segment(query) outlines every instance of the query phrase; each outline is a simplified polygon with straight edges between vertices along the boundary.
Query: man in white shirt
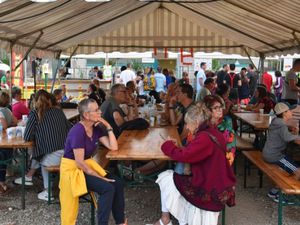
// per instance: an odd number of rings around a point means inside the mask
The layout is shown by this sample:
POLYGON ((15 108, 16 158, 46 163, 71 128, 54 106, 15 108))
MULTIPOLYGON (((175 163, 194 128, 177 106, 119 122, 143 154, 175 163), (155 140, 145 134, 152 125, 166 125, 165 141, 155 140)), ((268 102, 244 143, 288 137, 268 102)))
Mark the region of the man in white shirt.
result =
POLYGON ((156 92, 165 92, 166 81, 166 77, 165 75, 160 72, 162 72, 162 68, 160 67, 157 68, 157 73, 154 75, 156 86, 155 88, 156 92))
POLYGON ((202 87, 204 87, 204 83, 206 79, 205 71, 207 66, 205 62, 201 62, 200 67, 201 67, 198 72, 196 78, 196 91, 197 93, 196 95, 197 97, 200 92, 202 87))
POLYGON ((127 82, 132 80, 135 81, 136 77, 135 73, 131 70, 131 63, 128 63, 127 65, 127 69, 121 72, 120 77, 120 83, 123 83, 125 86, 127 83, 127 82))

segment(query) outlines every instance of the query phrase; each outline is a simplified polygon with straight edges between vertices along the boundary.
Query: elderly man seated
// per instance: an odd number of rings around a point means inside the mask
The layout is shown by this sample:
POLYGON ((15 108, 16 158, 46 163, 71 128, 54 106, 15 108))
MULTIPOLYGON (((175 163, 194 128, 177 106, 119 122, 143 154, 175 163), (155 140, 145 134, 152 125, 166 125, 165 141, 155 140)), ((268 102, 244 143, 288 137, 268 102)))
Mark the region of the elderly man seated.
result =
POLYGON ((125 85, 121 84, 116 84, 112 86, 111 91, 111 97, 104 101, 101 106, 101 110, 103 114, 103 118, 108 121, 109 124, 111 124, 114 133, 116 137, 119 137, 121 133, 121 127, 125 122, 130 121, 138 117, 135 112, 134 114, 134 105, 129 103, 128 102, 127 93, 125 85), (128 108, 128 111, 126 115, 120 106, 122 104, 127 104, 128 108))

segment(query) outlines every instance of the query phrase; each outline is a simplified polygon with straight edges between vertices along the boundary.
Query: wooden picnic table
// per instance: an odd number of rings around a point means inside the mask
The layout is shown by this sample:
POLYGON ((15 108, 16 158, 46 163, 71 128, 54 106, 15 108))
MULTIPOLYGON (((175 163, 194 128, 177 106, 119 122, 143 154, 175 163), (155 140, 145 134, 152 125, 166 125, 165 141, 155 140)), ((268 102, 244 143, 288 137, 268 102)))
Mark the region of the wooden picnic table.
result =
POLYGON ((268 129, 271 121, 269 114, 263 114, 251 112, 249 113, 236 112, 234 115, 236 117, 240 120, 252 126, 255 130, 259 130, 264 131, 268 129))
POLYGON ((78 109, 63 109, 64 114, 65 114, 67 119, 70 120, 71 120, 75 119, 79 117, 79 114, 78 109))
POLYGON ((15 137, 11 139, 8 139, 5 131, 3 131, 1 135, 0 146, 0 148, 5 148, 14 150, 15 149, 19 149, 21 153, 21 165, 22 185, 22 192, 21 203, 22 209, 25 209, 25 177, 26 161, 26 157, 27 149, 33 146, 33 142, 29 141, 25 141, 22 137, 15 137))
POLYGON ((170 158, 164 154, 161 150, 161 145, 166 141, 162 138, 167 138, 168 136, 178 141, 176 143, 181 143, 179 134, 176 126, 168 126, 164 127, 155 127, 144 130, 129 130, 123 131, 121 135, 118 139, 118 143, 119 149, 118 151, 111 151, 105 156, 111 160, 151 160, 155 159, 160 160, 170 160, 170 158))

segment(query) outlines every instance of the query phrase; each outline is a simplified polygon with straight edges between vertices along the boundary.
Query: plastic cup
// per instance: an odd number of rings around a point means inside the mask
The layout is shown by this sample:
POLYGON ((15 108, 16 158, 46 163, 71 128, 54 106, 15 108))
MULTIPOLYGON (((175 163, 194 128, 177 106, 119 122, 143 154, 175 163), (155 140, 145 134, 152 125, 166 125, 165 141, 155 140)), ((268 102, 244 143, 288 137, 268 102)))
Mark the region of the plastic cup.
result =
POLYGON ((11 128, 7 128, 6 133, 7 131, 7 138, 10 139, 14 138, 16 135, 16 127, 9 127, 11 128))
POLYGON ((261 115, 264 114, 264 109, 259 109, 259 112, 261 115))
POLYGON ((150 119, 150 126, 153 127, 154 127, 155 121, 155 117, 151 116, 150 119))
POLYGON ((22 126, 17 126, 16 129, 16 137, 22 137, 22 132, 23 134, 22 130, 22 126))

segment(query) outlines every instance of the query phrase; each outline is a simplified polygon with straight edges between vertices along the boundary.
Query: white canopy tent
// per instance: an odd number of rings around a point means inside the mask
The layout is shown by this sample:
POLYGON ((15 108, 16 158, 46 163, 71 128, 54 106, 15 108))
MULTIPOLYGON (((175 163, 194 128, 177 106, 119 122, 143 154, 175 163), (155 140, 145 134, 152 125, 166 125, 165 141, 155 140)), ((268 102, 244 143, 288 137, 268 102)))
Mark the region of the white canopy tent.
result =
POLYGON ((154 1, 150 0, 115 0, 99 3, 90 3, 83 0, 61 0, 50 3, 37 3, 27 0, 8 0, 0 4, 0 46, 10 52, 12 45, 15 51, 25 51, 32 48, 38 54, 44 54, 41 52, 62 52, 68 54, 73 52, 85 54, 90 54, 96 52, 110 52, 117 51, 126 52, 135 51, 142 52, 153 49, 166 49, 178 52, 180 48, 187 50, 211 52, 217 51, 222 53, 258 56, 269 56, 291 53, 299 53, 300 41, 300 21, 297 17, 300 7, 299 1, 289 0, 180 0, 175 1, 169 0, 154 1))

